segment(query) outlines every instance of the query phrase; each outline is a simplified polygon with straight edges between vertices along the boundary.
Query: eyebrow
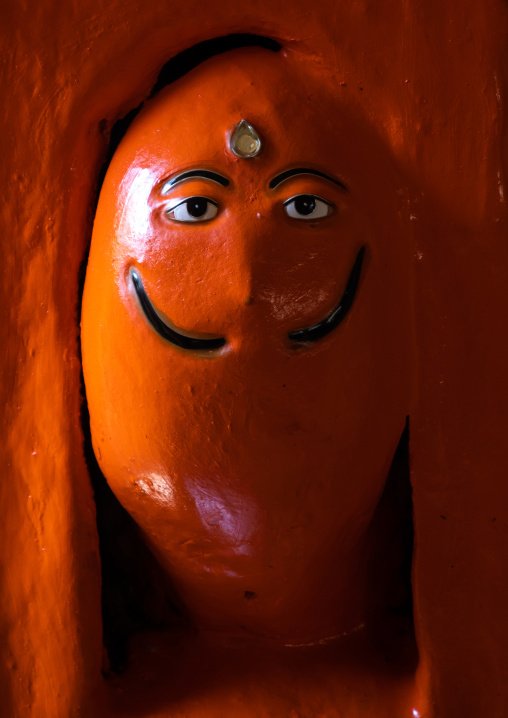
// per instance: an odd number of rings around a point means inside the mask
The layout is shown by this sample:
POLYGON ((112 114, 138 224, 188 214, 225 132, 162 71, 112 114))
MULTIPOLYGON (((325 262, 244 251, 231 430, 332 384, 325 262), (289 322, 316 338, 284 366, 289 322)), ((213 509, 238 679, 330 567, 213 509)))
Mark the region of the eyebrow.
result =
POLYGON ((210 170, 200 169, 196 169, 183 172, 176 175, 164 184, 161 191, 161 194, 165 194, 174 186, 178 183, 190 178, 197 178, 206 179, 217 183, 224 187, 228 187, 230 183, 228 179, 218 173, 210 170))
POLYGON ((340 181, 320 171, 309 168, 294 168, 281 173, 272 179, 269 184, 269 189, 274 189, 283 182, 292 177, 298 175, 314 175, 326 179, 339 186, 347 192, 347 187, 340 181))

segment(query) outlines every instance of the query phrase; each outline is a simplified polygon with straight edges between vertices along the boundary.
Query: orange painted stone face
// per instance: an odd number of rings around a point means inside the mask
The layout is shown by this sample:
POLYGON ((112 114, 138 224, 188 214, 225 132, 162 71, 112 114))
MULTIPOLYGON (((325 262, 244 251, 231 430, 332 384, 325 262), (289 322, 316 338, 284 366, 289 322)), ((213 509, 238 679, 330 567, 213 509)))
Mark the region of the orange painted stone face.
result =
POLYGON ((82 309, 83 363, 94 450, 101 468, 116 496, 136 521, 196 625, 233 634, 254 634, 292 642, 308 642, 349 632, 361 625, 377 603, 368 572, 375 539, 369 530, 411 403, 411 249, 404 232, 406 210, 398 172, 374 134, 339 100, 335 81, 321 68, 285 52, 242 49, 210 60, 148 101, 122 140, 106 175, 96 215, 82 309), (235 155, 232 134, 242 119, 250 124, 261 142, 261 150, 249 159, 235 155))

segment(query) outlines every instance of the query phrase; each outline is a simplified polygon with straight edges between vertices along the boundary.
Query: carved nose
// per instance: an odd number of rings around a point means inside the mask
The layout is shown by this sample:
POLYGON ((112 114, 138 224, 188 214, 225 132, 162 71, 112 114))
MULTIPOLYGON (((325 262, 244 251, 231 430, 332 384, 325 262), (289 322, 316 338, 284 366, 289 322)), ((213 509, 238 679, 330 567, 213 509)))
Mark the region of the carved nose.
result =
MULTIPOLYGON (((145 290, 140 274, 136 268, 130 268, 130 278, 141 309, 148 322, 157 333, 166 340, 182 349, 204 352, 216 351, 226 345, 227 341, 225 337, 217 336, 208 337, 197 335, 193 335, 169 323, 167 319, 163 319, 157 309, 152 303, 145 290)), ((349 275, 345 290, 337 306, 323 319, 319 322, 309 326, 288 332, 289 341, 302 344, 312 343, 322 338, 338 327, 347 315, 355 298, 361 273, 365 249, 365 245, 359 251, 349 275)), ((254 303, 253 294, 247 294, 244 299, 243 304, 248 307, 254 303)))

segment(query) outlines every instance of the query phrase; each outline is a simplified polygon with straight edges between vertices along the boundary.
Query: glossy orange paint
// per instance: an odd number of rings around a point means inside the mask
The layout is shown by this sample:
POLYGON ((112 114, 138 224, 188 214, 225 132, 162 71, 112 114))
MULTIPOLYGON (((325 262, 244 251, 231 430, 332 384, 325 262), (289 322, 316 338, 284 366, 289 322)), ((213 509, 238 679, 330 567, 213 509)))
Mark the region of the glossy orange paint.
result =
POLYGON ((173 580, 180 597, 200 626, 280 638, 286 642, 312 642, 347 633, 363 625, 379 597, 367 575, 377 539, 369 528, 410 408, 411 245, 406 239, 401 187, 389 158, 344 110, 334 90, 334 78, 297 57, 253 49, 227 53, 204 64, 147 104, 118 148, 105 180, 96 215, 83 302, 82 325, 83 364, 95 452, 107 481, 140 527, 173 580), (227 345, 211 353, 181 349, 160 338, 143 316, 128 272, 132 266, 139 271, 151 302, 185 332, 226 337, 227 345), (290 331, 321 321, 339 302, 360 248, 366 256, 354 305, 338 328, 317 342, 298 344, 287 338, 290 331), (228 133, 245 116, 263 138, 261 155, 241 160, 228 149, 228 133), (219 206, 216 217, 202 222, 169 219, 166 209, 192 196, 208 197, 219 206), (333 204, 320 219, 290 217, 284 204, 298 194, 318 196, 333 204), (163 192, 170 177, 199 167, 229 178, 230 186, 192 177, 163 192), (312 174, 299 174, 270 189, 269 180, 294 167, 314 169, 340 179, 348 189, 312 174))
POLYGON ((246 3, 189 1, 185 6, 165 1, 86 0, 66 3, 46 0, 31 7, 9 0, 2 4, 2 145, 2 322, 2 481, 0 487, 2 549, 0 710, 7 716, 133 715, 292 715, 408 715, 458 717, 505 716, 508 701, 506 667, 508 581, 504 570, 508 548, 505 428, 508 422, 507 345, 503 332, 508 310, 505 183, 506 8, 500 1, 380 4, 323 2, 315 7, 296 0, 290 6, 269 0, 246 3), (98 549, 93 504, 82 448, 78 327, 79 267, 88 246, 99 171, 105 157, 108 131, 116 119, 147 97, 163 62, 194 43, 231 32, 254 32, 278 39, 287 51, 295 50, 334 76, 341 103, 377 136, 371 146, 382 146, 407 184, 407 235, 414 247, 415 402, 411 406, 411 465, 416 536, 413 587, 420 664, 415 681, 396 672, 390 680, 366 679, 365 647, 355 647, 359 661, 317 658, 315 652, 279 661, 259 648, 236 649, 138 637, 129 674, 109 681, 102 680, 98 549), (95 701, 101 689, 107 690, 100 709, 95 701), (349 694, 340 684, 349 675, 349 694))

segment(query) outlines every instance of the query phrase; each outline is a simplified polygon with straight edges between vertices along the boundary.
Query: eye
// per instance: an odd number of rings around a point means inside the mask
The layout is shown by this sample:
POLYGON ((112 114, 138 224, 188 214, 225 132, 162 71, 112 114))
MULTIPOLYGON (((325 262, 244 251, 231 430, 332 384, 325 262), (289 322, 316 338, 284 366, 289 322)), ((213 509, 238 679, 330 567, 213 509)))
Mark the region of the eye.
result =
POLYGON ((308 194, 303 194, 292 197, 284 202, 284 208, 288 216, 295 219, 304 220, 313 220, 322 218, 330 215, 333 211, 333 205, 329 202, 314 195, 308 194))
POLYGON ((212 200, 205 197, 196 196, 188 198, 174 198, 171 202, 170 206, 165 209, 165 214, 169 219, 180 222, 197 222, 210 220, 216 216, 218 212, 218 204, 212 200))

